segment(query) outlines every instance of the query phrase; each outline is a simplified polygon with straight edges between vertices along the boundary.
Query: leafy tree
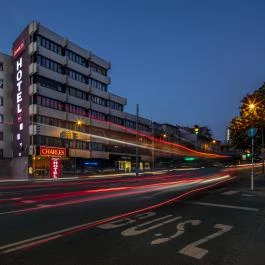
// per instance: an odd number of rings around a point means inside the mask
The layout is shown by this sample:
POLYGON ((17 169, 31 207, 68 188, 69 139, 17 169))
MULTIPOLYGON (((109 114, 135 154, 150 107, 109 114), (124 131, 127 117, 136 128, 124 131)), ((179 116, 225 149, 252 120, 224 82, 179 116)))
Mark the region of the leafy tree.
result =
POLYGON ((233 146, 237 149, 242 150, 250 148, 250 139, 248 138, 246 133, 249 128, 254 127, 258 128, 258 133, 255 139, 258 150, 261 146, 261 134, 263 127, 265 132, 265 83, 263 86, 256 90, 252 94, 248 94, 242 99, 240 107, 240 115, 232 119, 230 123, 231 142, 233 146))

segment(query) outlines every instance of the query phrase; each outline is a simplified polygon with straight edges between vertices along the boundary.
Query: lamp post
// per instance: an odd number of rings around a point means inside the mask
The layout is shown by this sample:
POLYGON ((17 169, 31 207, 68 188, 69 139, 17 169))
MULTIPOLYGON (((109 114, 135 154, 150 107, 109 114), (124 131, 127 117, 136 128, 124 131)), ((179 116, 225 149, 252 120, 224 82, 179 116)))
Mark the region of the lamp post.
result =
POLYGON ((74 136, 73 134, 74 141, 75 153, 74 168, 74 176, 76 177, 77 160, 77 154, 76 150, 77 148, 76 143, 77 145, 76 138, 77 140, 77 135, 76 130, 77 132, 77 127, 81 126, 82 125, 82 121, 81 120, 77 120, 77 122, 75 122, 74 127, 74 136))

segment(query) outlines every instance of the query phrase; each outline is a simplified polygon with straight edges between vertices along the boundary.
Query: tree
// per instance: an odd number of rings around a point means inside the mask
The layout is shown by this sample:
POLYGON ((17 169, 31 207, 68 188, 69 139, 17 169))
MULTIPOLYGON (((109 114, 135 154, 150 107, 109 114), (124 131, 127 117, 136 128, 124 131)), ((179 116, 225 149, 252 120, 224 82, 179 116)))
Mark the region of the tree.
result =
POLYGON ((256 137, 256 144, 259 149, 261 146, 261 137, 262 127, 265 127, 265 83, 263 86, 256 90, 252 94, 248 94, 242 99, 240 107, 240 115, 232 119, 229 126, 231 134, 231 144, 237 149, 242 150, 246 149, 250 147, 250 142, 248 138, 246 133, 249 128, 254 127, 258 128, 258 133, 256 137))

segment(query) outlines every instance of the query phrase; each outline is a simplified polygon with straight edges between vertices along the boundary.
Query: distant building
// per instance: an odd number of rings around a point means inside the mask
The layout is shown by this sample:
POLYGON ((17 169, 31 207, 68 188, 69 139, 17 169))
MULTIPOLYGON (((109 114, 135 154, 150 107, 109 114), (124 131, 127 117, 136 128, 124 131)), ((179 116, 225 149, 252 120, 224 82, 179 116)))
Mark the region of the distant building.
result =
POLYGON ((12 92, 12 60, 11 56, 4 54, 0 53, 0 159, 12 158, 12 126, 13 120, 12 109, 13 103, 11 98, 12 92))

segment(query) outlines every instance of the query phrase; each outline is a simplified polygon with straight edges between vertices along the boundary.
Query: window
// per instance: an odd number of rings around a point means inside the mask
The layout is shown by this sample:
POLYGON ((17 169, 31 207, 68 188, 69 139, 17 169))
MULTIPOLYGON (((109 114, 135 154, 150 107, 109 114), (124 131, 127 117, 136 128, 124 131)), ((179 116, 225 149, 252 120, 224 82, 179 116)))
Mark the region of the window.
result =
POLYGON ((0 106, 3 106, 4 102, 4 101, 3 97, 0 97, 0 106))
POLYGON ((78 106, 70 104, 66 104, 65 109, 66 112, 68 112, 76 114, 82 116, 86 116, 87 112, 85 108, 78 106))
POLYGON ((0 132, 0 140, 3 140, 3 132, 0 132))
POLYGON ((42 56, 38 55, 37 58, 37 63, 41 66, 42 66, 51 70, 59 73, 62 74, 62 66, 60 64, 53 61, 42 56))
POLYGON ((116 124, 123 125, 124 122, 122 118, 115 116, 110 115, 109 117, 109 121, 116 124))
POLYGON ((99 73, 105 76, 107 75, 107 70, 102 67, 90 62, 89 64, 89 68, 90 67, 92 71, 99 73))
POLYGON ((123 105, 120 104, 112 101, 109 101, 109 107, 116 110, 121 111, 123 111, 123 105))
POLYGON ((132 128, 136 128, 136 122, 128 120, 125 120, 125 126, 128 127, 132 128))
POLYGON ((3 67, 4 69, 3 62, 0 62, 0 71, 2 71, 4 70, 3 67))
POLYGON ((3 114, 0 114, 0 123, 3 123, 4 122, 4 118, 3 114))
POLYGON ((92 95, 91 96, 91 101, 97 104, 104 106, 106 106, 106 100, 100 97, 99 97, 92 95))
POLYGON ((66 57, 70 60, 74 62, 83 66, 86 66, 86 59, 83 57, 69 50, 66 50, 66 57))
POLYGON ((99 81, 93 79, 89 79, 89 84, 93 87, 97 88, 103 91, 107 91, 107 86, 103 83, 99 81))
POLYGON ((39 35, 37 37, 37 43, 41 46, 54 52, 58 54, 62 55, 62 47, 54 42, 47 39, 39 35))
POLYGON ((37 98, 37 104, 45 107, 50 108, 56 109, 62 111, 63 109, 63 103, 57 100, 56 100, 49 98, 38 95, 37 98))
POLYGON ((86 76, 80 73, 70 69, 69 68, 68 75, 71 79, 84 83, 87 83, 87 79, 86 76))
POLYGON ((0 88, 3 88, 4 86, 4 80, 2 79, 0 79, 0 88))
POLYGON ((3 155, 4 153, 3 149, 0 149, 0 159, 3 159, 3 155))
POLYGON ((64 92, 64 88, 62 84, 52 80, 39 76, 37 78, 37 83, 42 86, 50 89, 55 90, 59 92, 64 92))
POLYGON ((86 93, 81 90, 75 88, 69 87, 69 93, 70 95, 84 100, 88 100, 88 98, 87 93, 86 93))
POLYGON ((92 119, 106 120, 106 115, 103 113, 96 111, 90 109, 89 112, 89 117, 94 118, 92 119))

